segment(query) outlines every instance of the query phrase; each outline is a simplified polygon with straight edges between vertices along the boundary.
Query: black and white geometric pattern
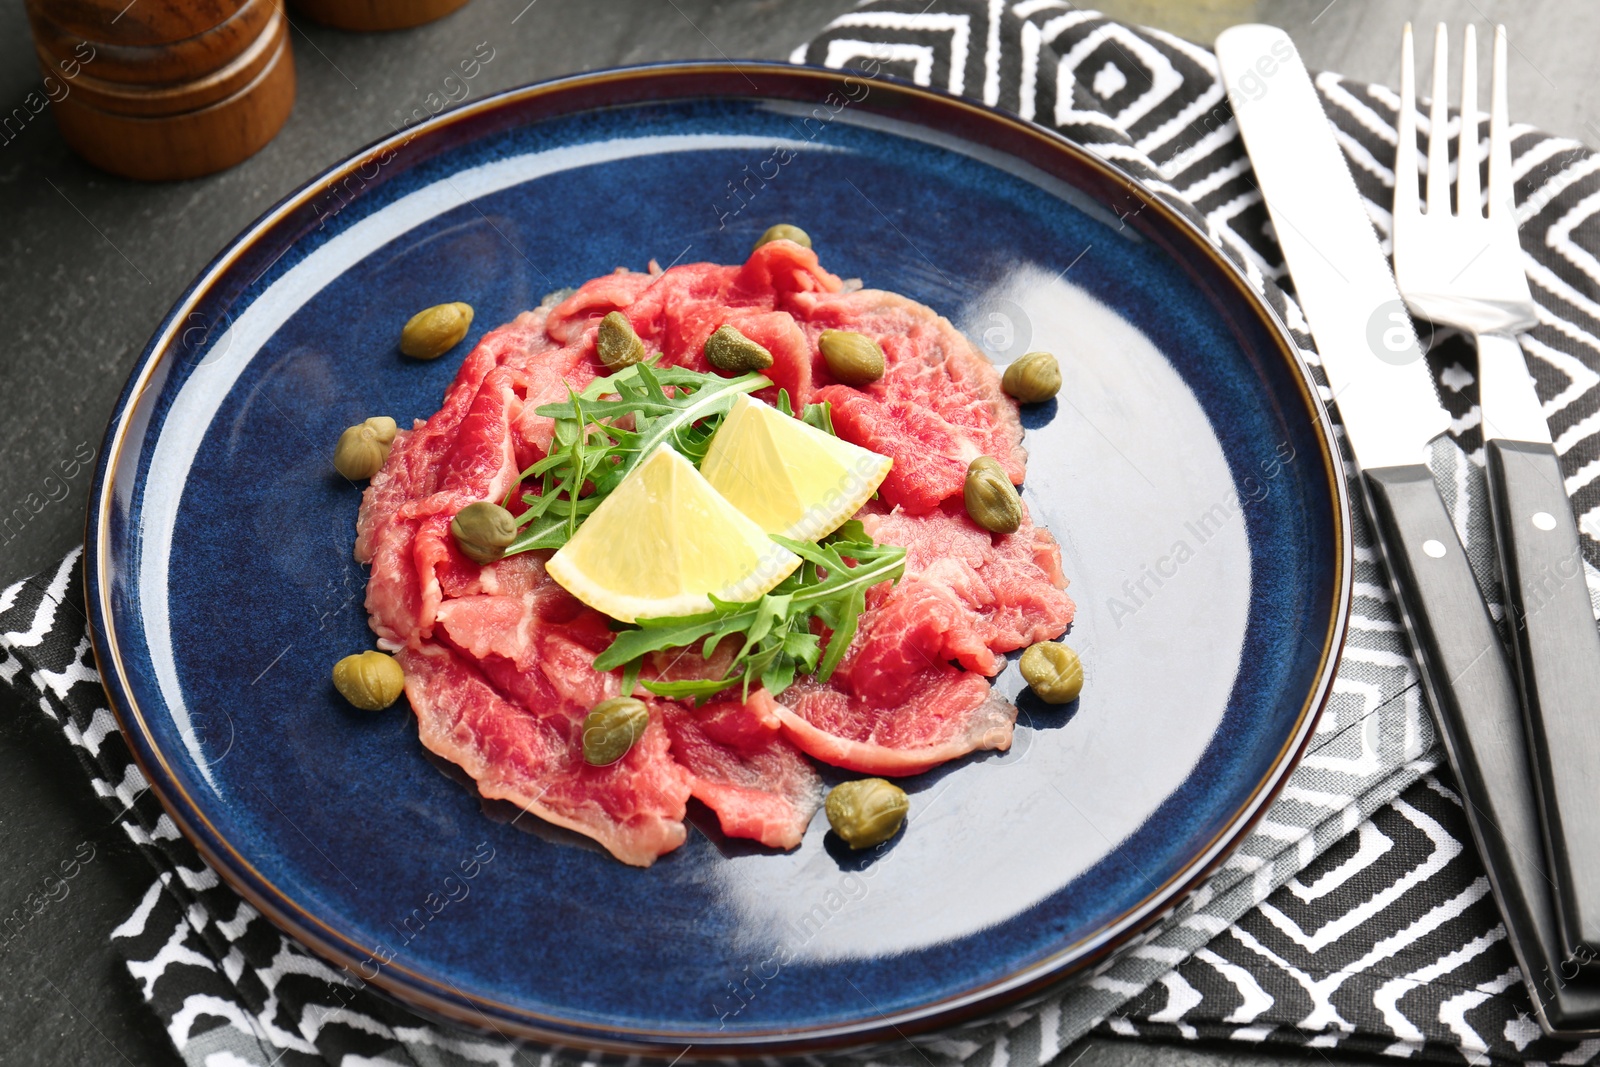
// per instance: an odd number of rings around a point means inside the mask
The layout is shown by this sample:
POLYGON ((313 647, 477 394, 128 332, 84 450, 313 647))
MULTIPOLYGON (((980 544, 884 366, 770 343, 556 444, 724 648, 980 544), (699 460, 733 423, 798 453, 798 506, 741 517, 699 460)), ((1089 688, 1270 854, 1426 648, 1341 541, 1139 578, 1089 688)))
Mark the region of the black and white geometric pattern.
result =
MULTIPOLYGON (((1358 515, 1354 617, 1332 700, 1302 764, 1256 830, 1212 878, 1158 926, 1075 988, 1007 1018, 862 1060, 905 1067, 1036 1067, 1097 1026, 1110 1033, 1332 1046, 1451 1061, 1591 1060, 1600 1050, 1540 1038, 1439 753, 1381 568, 1358 515)), ((140 908, 109 935, 189 1064, 509 1064, 516 1050, 495 1036, 451 1030, 422 1021, 290 942, 238 898, 204 864, 148 792, 107 709, 84 634, 80 563, 76 553, 54 570, 0 592, 0 678, 60 724, 81 755, 91 781, 157 872, 140 908)), ((1309 364, 1318 365, 1295 303, 1278 286, 1285 273, 1209 51, 1162 33, 1125 27, 1059 0, 868 2, 796 51, 794 60, 891 74, 994 104, 1057 129, 1135 175, 1197 221, 1236 259, 1296 332, 1309 364)), ((1582 529, 1590 588, 1600 603, 1600 158, 1579 144, 1515 126, 1513 148, 1523 247, 1541 322, 1521 340, 1540 387, 1582 529)), ((1441 335, 1428 355, 1454 423, 1433 464, 1486 592, 1498 612, 1499 593, 1485 515, 1472 347, 1441 335)), ((1392 91, 1323 75, 1316 80, 1380 235, 1387 232, 1396 99, 1392 91)))
POLYGON ((1429 774, 1193 956, 1166 974, 1104 1024, 1106 1033, 1326 1047, 1451 1062, 1520 1059, 1559 1059, 1577 1051, 1581 1063, 1592 1050, 1544 1039, 1521 994, 1520 978, 1483 871, 1473 850, 1459 797, 1446 782, 1429 774))

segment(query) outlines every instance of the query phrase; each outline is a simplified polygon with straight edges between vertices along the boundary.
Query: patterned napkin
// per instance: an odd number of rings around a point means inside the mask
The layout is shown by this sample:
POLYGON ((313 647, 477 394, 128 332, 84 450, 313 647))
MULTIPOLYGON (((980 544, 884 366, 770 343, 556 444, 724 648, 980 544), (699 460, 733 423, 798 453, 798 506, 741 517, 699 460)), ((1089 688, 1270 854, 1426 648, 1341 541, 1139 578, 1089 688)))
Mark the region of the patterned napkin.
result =
MULTIPOLYGON (((1354 617, 1331 703, 1303 761, 1257 828, 1227 862, 1169 917, 1074 988, 1001 1019, 855 1059, 895 1067, 1038 1067, 1088 1032, 1333 1047, 1455 1062, 1550 1060, 1579 1064, 1600 1056, 1600 1041, 1576 1046, 1540 1037, 1441 756, 1371 538, 1357 515, 1354 617)), ((109 934, 185 1062, 200 1065, 580 1063, 583 1056, 520 1048, 495 1035, 444 1028, 410 1014, 284 938, 207 868, 149 793, 106 706, 86 639, 79 552, 53 570, 0 592, 0 679, 62 726, 99 793, 158 872, 137 910, 109 934)), ((1159 32, 1129 28, 1057 0, 884 1, 840 17, 793 60, 891 74, 977 98, 1055 128, 1136 175, 1197 221, 1237 261, 1293 328, 1313 369, 1319 365, 1296 306, 1277 286, 1285 273, 1209 51, 1159 32)), ((1582 527, 1589 588, 1600 595, 1600 244, 1600 159, 1578 143, 1517 126, 1513 146, 1522 240, 1541 322, 1521 339, 1542 394, 1582 527)), ((1440 332, 1428 357, 1454 425, 1434 454, 1434 469, 1497 618, 1499 593, 1485 509, 1472 347, 1440 332)), ((1379 232, 1387 232, 1396 96, 1392 91, 1323 75, 1316 80, 1379 232)))

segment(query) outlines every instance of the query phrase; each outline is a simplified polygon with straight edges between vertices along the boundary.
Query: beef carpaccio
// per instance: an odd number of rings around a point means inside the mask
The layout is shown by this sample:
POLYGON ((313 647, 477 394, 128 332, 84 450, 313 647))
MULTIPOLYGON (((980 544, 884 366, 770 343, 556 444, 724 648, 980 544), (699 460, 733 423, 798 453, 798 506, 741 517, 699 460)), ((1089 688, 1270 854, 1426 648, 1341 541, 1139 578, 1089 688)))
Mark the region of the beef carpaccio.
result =
MULTIPOLYGON (((485 336, 464 361, 436 415, 398 434, 386 463, 365 492, 358 522, 357 558, 372 565, 366 603, 372 627, 401 663, 423 745, 467 770, 484 796, 512 801, 541 818, 591 837, 624 862, 645 866, 684 842, 686 802, 693 796, 715 812, 724 833, 780 849, 797 846, 823 796, 814 760, 877 775, 912 775, 975 750, 1009 747, 1016 709, 990 689, 1006 652, 1062 634, 1074 616, 1054 539, 1026 518, 1015 534, 993 535, 970 520, 961 503, 966 466, 978 455, 992 455, 1019 485, 1026 462, 1017 405, 1001 391, 998 373, 951 324, 932 310, 893 293, 847 287, 802 246, 781 239, 759 246, 742 265, 691 264, 641 273, 622 270, 594 279, 552 307, 528 312, 485 336), (622 760, 604 768, 587 765, 580 750, 583 718, 598 701, 619 695, 621 671, 596 672, 592 662, 614 637, 607 619, 560 588, 543 570, 547 552, 527 552, 481 567, 462 555, 447 529, 454 512, 474 501, 502 498, 551 444, 553 421, 534 412, 605 374, 596 354, 597 323, 611 311, 620 311, 661 364, 709 371, 701 349, 712 330, 729 323, 773 353, 768 401, 783 387, 796 405, 827 401, 838 436, 893 459, 889 475, 858 517, 877 541, 907 548, 904 577, 873 589, 844 661, 825 685, 806 675, 783 693, 729 691, 698 706, 635 691, 650 708, 650 725, 622 760), (824 329, 855 330, 877 340, 885 355, 885 376, 860 389, 833 381, 817 346, 824 329)), ((656 654, 644 675, 693 675, 713 668, 693 653, 656 654)))

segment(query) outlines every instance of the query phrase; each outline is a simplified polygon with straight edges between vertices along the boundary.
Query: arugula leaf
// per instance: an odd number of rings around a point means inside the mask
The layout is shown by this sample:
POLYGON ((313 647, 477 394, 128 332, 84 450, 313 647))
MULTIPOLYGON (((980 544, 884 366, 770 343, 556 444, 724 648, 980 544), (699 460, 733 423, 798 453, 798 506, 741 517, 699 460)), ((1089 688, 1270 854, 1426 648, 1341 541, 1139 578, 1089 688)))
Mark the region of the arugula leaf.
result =
POLYGON ((642 459, 666 443, 696 464, 703 459, 714 431, 738 395, 753 392, 772 383, 757 372, 730 379, 677 367, 654 367, 648 361, 591 382, 581 393, 569 392, 568 401, 540 406, 534 413, 556 420, 549 454, 523 472, 503 503, 509 507, 520 488, 535 480, 537 492, 525 492, 521 498, 527 509, 518 517, 519 533, 505 554, 562 547, 598 505, 642 459))
POLYGON ((648 681, 643 683, 646 689, 652 693, 674 699, 701 698, 712 696, 736 684, 739 679, 719 680, 706 680, 692 679, 672 682, 656 681, 648 681))
MULTIPOLYGON (((833 436, 837 436, 831 420, 831 402, 825 401, 820 403, 806 404, 799 417, 802 421, 833 436)), ((782 414, 793 417, 794 411, 787 390, 780 388, 776 407, 782 414)))
POLYGON ((831 403, 827 401, 819 403, 805 405, 801 415, 802 421, 833 436, 837 436, 831 418, 831 403))
POLYGON ((858 520, 850 520, 822 543, 814 544, 776 536, 771 539, 803 557, 803 566, 758 601, 726 602, 713 598, 713 610, 689 616, 639 620, 637 628, 623 630, 593 664, 598 671, 622 667, 636 673, 644 656, 659 650, 699 645, 700 654, 708 660, 724 640, 739 640, 738 649, 724 678, 643 682, 646 689, 663 696, 704 698, 741 683, 746 699, 752 687, 762 685, 775 695, 789 687, 798 672, 814 673, 820 682, 826 682, 844 655, 856 631, 868 589, 884 581, 897 581, 904 572, 904 548, 873 543, 858 520), (811 619, 818 618, 832 631, 825 648, 811 629, 811 619))

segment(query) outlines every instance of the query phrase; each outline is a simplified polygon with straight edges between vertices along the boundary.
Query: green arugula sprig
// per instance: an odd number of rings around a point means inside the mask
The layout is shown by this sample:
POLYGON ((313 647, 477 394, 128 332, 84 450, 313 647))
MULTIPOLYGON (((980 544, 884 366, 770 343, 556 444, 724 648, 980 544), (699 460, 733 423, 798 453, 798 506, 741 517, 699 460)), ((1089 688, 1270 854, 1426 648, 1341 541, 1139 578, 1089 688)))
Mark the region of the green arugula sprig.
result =
POLYGON ((726 602, 713 598, 714 610, 690 616, 638 620, 638 628, 623 630, 593 664, 597 670, 625 669, 625 691, 630 691, 646 654, 664 649, 699 646, 699 654, 708 661, 725 638, 740 640, 740 647, 723 678, 642 682, 651 693, 674 698, 705 698, 741 683, 745 699, 756 684, 775 695, 787 689, 799 672, 814 673, 820 683, 828 681, 854 637, 868 590, 883 581, 897 581, 904 571, 904 548, 874 543, 858 520, 849 520, 832 535, 815 545, 774 535, 772 539, 803 558, 802 567, 756 602, 726 602), (816 617, 831 631, 825 649, 810 625, 816 617))
POLYGON ((697 464, 704 456, 712 435, 736 397, 773 384, 758 372, 730 379, 675 367, 655 367, 642 363, 590 383, 581 393, 570 393, 566 402, 540 406, 535 413, 556 420, 549 454, 523 472, 504 503, 508 508, 519 487, 530 479, 537 480, 539 492, 521 496, 528 509, 518 516, 519 534, 504 554, 560 547, 575 533, 578 526, 644 457, 666 443, 697 464))

